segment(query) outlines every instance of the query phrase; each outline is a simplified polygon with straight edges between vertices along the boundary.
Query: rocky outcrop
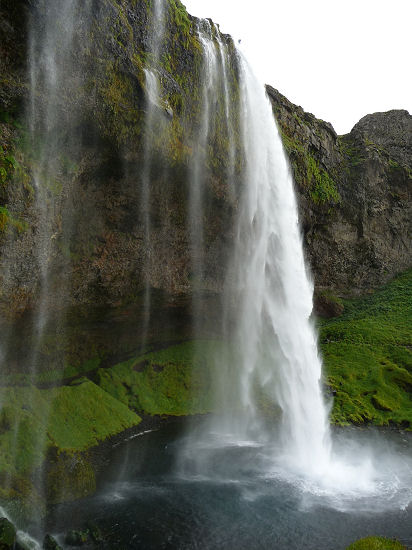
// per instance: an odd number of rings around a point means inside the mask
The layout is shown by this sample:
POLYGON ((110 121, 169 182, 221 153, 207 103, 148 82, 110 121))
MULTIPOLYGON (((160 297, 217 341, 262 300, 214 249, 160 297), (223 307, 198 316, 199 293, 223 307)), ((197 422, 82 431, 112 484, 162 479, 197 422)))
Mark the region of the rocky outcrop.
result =
POLYGON ((363 136, 364 140, 368 140, 384 150, 388 153, 392 160, 404 166, 412 167, 412 116, 405 110, 392 110, 387 112, 371 114, 364 116, 354 127, 351 133, 359 136, 363 136))
POLYGON ((3 517, 4 518, 0 518, 0 548, 3 550, 11 550, 15 547, 16 535, 16 530, 14 526, 8 519, 3 517))
POLYGON ((412 265, 412 116, 406 111, 392 111, 367 115, 346 136, 337 136, 332 126, 291 103, 277 91, 268 86, 267 91, 272 102, 279 129, 294 173, 298 195, 305 248, 318 292, 328 290, 344 296, 362 293, 384 283, 412 265))

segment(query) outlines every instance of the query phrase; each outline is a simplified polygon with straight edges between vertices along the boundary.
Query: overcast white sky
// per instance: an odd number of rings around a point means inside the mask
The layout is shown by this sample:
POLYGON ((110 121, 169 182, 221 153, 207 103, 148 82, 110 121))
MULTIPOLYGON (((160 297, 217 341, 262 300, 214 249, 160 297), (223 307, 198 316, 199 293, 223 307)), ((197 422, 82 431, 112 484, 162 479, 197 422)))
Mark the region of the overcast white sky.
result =
POLYGON ((201 17, 209 17, 219 24, 222 31, 242 40, 241 46, 260 78, 277 89, 291 100, 317 116, 332 123, 339 135, 348 132, 361 117, 369 113, 394 109, 407 109, 412 115, 412 0, 182 0, 191 14, 201 17))

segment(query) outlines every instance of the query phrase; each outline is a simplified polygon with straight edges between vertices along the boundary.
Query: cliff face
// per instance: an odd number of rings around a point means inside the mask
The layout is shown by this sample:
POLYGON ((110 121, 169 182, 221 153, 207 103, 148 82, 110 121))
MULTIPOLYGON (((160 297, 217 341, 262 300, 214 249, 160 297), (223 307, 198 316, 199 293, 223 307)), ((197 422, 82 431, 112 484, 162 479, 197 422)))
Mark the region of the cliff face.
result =
MULTIPOLYGON (((208 129, 210 145, 204 150, 196 150, 204 111, 204 50, 198 35, 200 22, 188 15, 179 1, 168 0, 164 5, 161 47, 154 53, 153 38, 156 26, 153 3, 106 0, 81 3, 74 31, 72 59, 65 56, 63 35, 56 43, 57 57, 66 71, 51 106, 47 102, 47 82, 40 81, 34 95, 36 110, 34 123, 42 129, 44 143, 32 143, 30 109, 33 93, 28 62, 29 20, 43 33, 49 2, 20 0, 3 4, 0 12, 2 39, 1 137, 0 242, 2 261, 0 272, 2 324, 9 333, 9 363, 11 370, 29 361, 18 344, 22 335, 30 345, 46 268, 48 299, 44 302, 52 336, 46 351, 41 350, 42 362, 53 363, 64 348, 63 364, 79 364, 94 354, 123 357, 140 344, 139 332, 148 331, 148 340, 167 341, 191 336, 191 305, 193 293, 202 293, 204 305, 212 317, 216 311, 215 297, 222 288, 231 239, 236 199, 229 191, 225 163, 229 148, 222 81, 211 105, 214 121, 208 129), (204 228, 204 268, 201 282, 193 264, 193 240, 189 231, 190 184, 197 155, 204 159, 202 210, 196 223, 204 228), (36 182, 36 173, 49 169, 48 162, 54 164, 43 198, 36 182), (49 144, 44 122, 53 110, 54 138, 59 147, 49 144), (148 71, 157 78, 159 89, 156 99, 150 93, 148 71), (147 291, 151 294, 149 327, 143 319, 147 291), (64 341, 58 328, 64 310, 64 341), (40 203, 47 204, 48 216, 41 213, 40 203), (85 328, 98 322, 99 328, 90 332, 85 328), (145 189, 145 180, 150 181, 150 189, 145 189), (120 342, 110 336, 119 333, 120 342), (50 158, 43 159, 45 149, 50 158)), ((230 37, 219 35, 226 57, 226 91, 235 104, 238 93, 237 60, 230 37)), ((235 112, 232 132, 238 132, 235 112)), ((216 29, 212 24, 209 30, 216 40, 216 29)), ((42 52, 35 51, 33 64, 42 52)))
POLYGON ((342 295, 361 293, 382 284, 410 266, 412 261, 412 156, 412 116, 406 111, 393 111, 368 115, 359 122, 347 136, 337 136, 331 125, 315 118, 290 102, 268 85, 267 89, 295 178, 298 194, 305 248, 318 291, 328 289, 342 295))
MULTIPOLYGON (((56 258, 54 270, 58 273, 63 238, 71 240, 70 263, 74 265, 71 298, 76 303, 116 303, 141 290, 143 279, 148 279, 152 287, 174 293, 191 293, 189 245, 184 219, 188 200, 188 175, 197 126, 202 115, 202 49, 196 34, 197 22, 189 17, 180 3, 168 1, 162 50, 155 60, 150 50, 153 14, 149 3, 91 2, 89 21, 87 29, 80 27, 75 34, 76 49, 67 87, 58 99, 59 120, 68 127, 55 137, 63 142, 73 129, 83 142, 73 158, 58 159, 59 189, 53 189, 55 202, 65 207, 66 219, 56 221, 52 229, 57 243, 52 252, 56 258), (151 152, 150 172, 151 184, 149 209, 153 223, 151 260, 144 265, 141 180, 145 168, 145 141, 150 140, 151 152), (159 100, 154 108, 155 125, 150 129, 155 137, 145 135, 145 118, 150 102, 145 72, 146 67, 157 72, 161 87, 159 100), (70 235, 62 235, 61 225, 70 218, 70 235), (78 127, 74 128, 70 118, 74 118, 78 127)), ((16 244, 21 247, 17 263, 31 266, 30 277, 20 269, 9 276, 7 283, 20 279, 19 289, 10 290, 20 295, 23 287, 26 295, 16 307, 27 308, 36 294, 36 281, 39 267, 33 256, 33 239, 28 233, 37 233, 35 212, 30 210, 36 192, 33 177, 36 160, 33 151, 22 151, 16 142, 28 129, 22 116, 29 94, 28 72, 11 57, 14 48, 20 60, 25 58, 26 42, 19 42, 23 30, 27 40, 26 21, 27 17, 41 19, 48 3, 22 1, 2 13, 2 29, 6 36, 3 43, 7 53, 3 70, 2 100, 4 149, 12 161, 4 160, 9 186, 3 193, 2 204, 10 210, 10 220, 21 217, 31 228, 30 232, 20 231, 16 244), (15 189, 22 183, 15 169, 16 159, 19 165, 27 164, 25 205, 15 189)), ((212 241, 223 232, 219 220, 227 219, 223 181, 224 140, 220 140, 221 151, 213 151, 214 162, 210 169, 208 190, 214 209, 206 212, 212 241)), ((220 262, 216 262, 217 270, 209 270, 209 286, 219 287, 221 283, 220 262)), ((228 76, 234 85, 235 57, 228 76)), ((216 255, 216 247, 212 246, 211 256, 216 255)), ((233 44, 227 39, 229 49, 233 50, 233 44)))
MULTIPOLYGON (((135 349, 138 334, 145 330, 156 343, 190 337, 192 296, 201 295, 204 314, 214 326, 233 232, 237 201, 227 182, 228 136, 224 118, 223 94, 217 95, 212 106, 217 115, 211 132, 213 145, 206 150, 202 212, 198 223, 204 227, 204 268, 201 280, 196 272, 188 218, 195 151, 192 144, 198 142, 204 104, 203 51, 198 36, 199 21, 189 16, 179 2, 167 1, 162 51, 155 57, 152 52, 153 14, 150 2, 91 1, 83 5, 82 23, 74 34, 75 52, 68 76, 70 85, 62 88, 56 102, 60 126, 56 139, 63 145, 74 132, 79 141, 56 159, 55 180, 49 187, 47 199, 55 206, 48 222, 41 218, 34 175, 39 166, 38 152, 31 142, 27 118, 31 84, 27 64, 28 20, 37 19, 40 29, 48 2, 21 0, 1 3, 1 129, 0 244, 3 264, 0 271, 2 323, 9 331, 10 369, 24 362, 18 341, 23 333, 27 342, 31 341, 41 287, 40 240, 47 240, 47 261, 50 309, 65 310, 64 342, 53 311, 48 312, 55 350, 64 350, 63 364, 80 364, 96 353, 106 357, 123 358, 135 349), (146 69, 158 74, 160 97, 151 105, 146 69), (151 294, 151 317, 147 328, 143 319, 147 287, 151 294), (144 207, 143 177, 150 178, 150 190, 144 207), (147 111, 152 111, 153 124, 147 129, 147 111), (145 220, 150 217, 150 243, 145 220)), ((337 136, 332 127, 296 106, 271 87, 267 88, 296 180, 306 254, 316 283, 319 313, 323 313, 324 291, 344 296, 363 292, 380 285, 411 265, 412 252, 411 225, 412 143, 411 116, 404 110, 365 116, 347 136, 337 136)), ((231 98, 235 104, 238 96, 237 60, 231 38, 223 36, 228 54, 227 78, 231 98)), ((57 362, 49 344, 42 361, 57 362)), ((235 188, 239 188, 242 166, 236 165, 235 188)), ((39 117, 44 116, 39 88, 39 117)))
MULTIPOLYGON (((237 59, 231 38, 218 33, 215 26, 190 17, 178 0, 163 1, 162 28, 158 30, 154 1, 87 0, 83 1, 8 0, 0 3, 0 147, 0 359, 0 503, 18 498, 41 512, 41 497, 49 503, 80 497, 94 490, 96 465, 91 449, 123 431, 136 428, 143 416, 193 414, 210 410, 205 380, 208 370, 202 361, 198 382, 194 381, 193 350, 164 353, 163 359, 141 357, 142 349, 159 348, 193 337, 192 302, 196 292, 212 326, 218 313, 216 297, 223 285, 226 259, 232 238, 236 198, 229 190, 225 165, 229 144, 225 94, 237 105, 238 90, 237 59), (205 97, 204 50, 199 34, 202 25, 225 57, 226 79, 216 83, 214 96, 205 97), (197 158, 201 159, 202 207, 197 218, 190 198, 197 158), (202 279, 194 262, 192 226, 202 227, 204 249, 202 279), (205 100, 213 114, 207 147, 201 139, 205 100), (161 46, 153 43, 155 33, 161 34, 161 46), (112 376, 108 368, 118 364, 112 376), (192 383, 200 388, 196 395, 192 383)), ((235 142, 238 131, 235 111, 232 130, 235 142)), ((240 165, 232 173, 239 178, 240 165)))
MULTIPOLYGON (((115 305, 134 300, 148 280, 151 287, 172 296, 193 293, 189 239, 184 221, 188 206, 191 141, 196 140, 196 126, 201 115, 202 54, 196 35, 196 21, 188 16, 180 5, 169 1, 163 55, 151 65, 159 73, 162 87, 156 129, 160 134, 151 164, 150 214, 153 221, 150 259, 145 249, 140 178, 144 168, 144 119, 148 104, 143 62, 150 48, 150 11, 146 2, 120 4, 108 1, 92 4, 92 22, 88 31, 94 41, 86 40, 76 55, 76 98, 69 93, 59 99, 66 118, 76 109, 84 146, 75 159, 60 159, 60 185, 67 192, 54 190, 70 221, 70 235, 61 234, 65 219, 54 220, 54 279, 71 262, 70 305, 98 303, 115 305), (70 240, 69 251, 62 240, 70 240)), ((412 254, 410 234, 411 215, 412 117, 404 110, 365 116, 347 136, 338 137, 331 126, 300 109, 272 88, 267 88, 297 183, 305 247, 317 287, 351 295, 379 285, 410 265, 412 254)), ((2 232, 3 256, 10 269, 2 278, 3 298, 10 298, 16 312, 30 309, 38 291, 39 267, 33 252, 38 231, 34 204, 33 152, 24 148, 28 129, 22 126, 22 113, 27 103, 29 84, 25 64, 27 40, 26 20, 36 5, 37 15, 43 11, 42 2, 29 3, 22 0, 2 6, 2 77, 1 100, 2 232), (4 243, 13 239, 13 251, 4 243)), ((226 189, 224 172, 225 140, 221 128, 216 128, 216 148, 211 154, 204 216, 207 238, 204 290, 220 293, 235 204, 226 189)), ((236 58, 233 54, 229 75, 236 94, 236 58)))

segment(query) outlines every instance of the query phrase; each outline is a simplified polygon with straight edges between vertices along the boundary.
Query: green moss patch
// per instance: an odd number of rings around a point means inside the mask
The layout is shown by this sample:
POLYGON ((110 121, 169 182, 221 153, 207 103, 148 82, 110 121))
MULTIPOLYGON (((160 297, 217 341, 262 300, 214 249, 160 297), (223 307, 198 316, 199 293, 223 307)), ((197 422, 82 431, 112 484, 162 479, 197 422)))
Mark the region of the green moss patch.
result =
POLYGON ((5 232, 9 228, 14 228, 19 234, 27 229, 27 225, 26 222, 20 220, 14 217, 9 211, 7 207, 0 207, 0 232, 5 232))
MULTIPOLYGON (((306 190, 308 198, 314 203, 318 205, 326 204, 330 206, 340 204, 341 198, 335 178, 336 174, 333 175, 320 165, 319 160, 310 154, 304 142, 296 138, 295 133, 284 124, 280 129, 280 133, 284 147, 288 155, 293 171, 296 182, 306 190)), ((296 119, 299 125, 305 124, 296 115, 296 119)))
POLYGON ((320 168, 318 161, 313 156, 309 155, 307 157, 307 183, 309 190, 310 197, 315 204, 318 204, 331 202, 335 204, 339 203, 341 199, 340 195, 337 189, 337 184, 325 170, 320 168))
POLYGON ((336 392, 332 414, 332 421, 339 424, 368 422, 379 425, 397 424, 407 428, 412 426, 412 271, 408 271, 372 295, 362 299, 345 302, 345 310, 341 317, 322 321, 320 327, 320 344, 323 355, 327 382, 336 392))
POLYGON ((406 550, 406 547, 396 540, 393 540, 380 537, 367 537, 351 544, 346 550, 406 550))
POLYGON ((70 453, 87 450, 109 437, 138 424, 141 420, 137 415, 89 380, 83 379, 74 385, 44 390, 26 387, 8 388, 2 395, 2 409, 0 419, 0 471, 13 475, 28 475, 43 463, 48 448, 55 448, 60 452, 64 451, 70 453))
POLYGON ((135 411, 152 415, 172 415, 176 416, 209 412, 212 408, 213 402, 212 380, 214 365, 214 359, 217 348, 223 344, 212 341, 203 342, 189 342, 138 357, 117 365, 109 369, 99 369, 97 376, 97 382, 102 389, 135 411))

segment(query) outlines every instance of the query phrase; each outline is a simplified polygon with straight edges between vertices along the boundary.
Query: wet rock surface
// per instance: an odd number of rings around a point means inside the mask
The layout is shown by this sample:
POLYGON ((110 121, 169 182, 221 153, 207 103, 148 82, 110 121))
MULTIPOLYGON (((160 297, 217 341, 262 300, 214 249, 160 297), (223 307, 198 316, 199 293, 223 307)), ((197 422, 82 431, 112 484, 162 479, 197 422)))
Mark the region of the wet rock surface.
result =
POLYGON ((57 542, 51 535, 47 534, 44 539, 43 544, 43 550, 62 550, 60 545, 57 542))

